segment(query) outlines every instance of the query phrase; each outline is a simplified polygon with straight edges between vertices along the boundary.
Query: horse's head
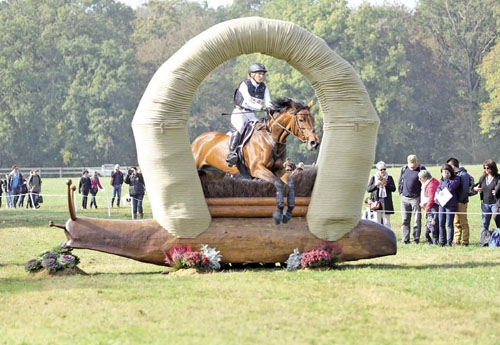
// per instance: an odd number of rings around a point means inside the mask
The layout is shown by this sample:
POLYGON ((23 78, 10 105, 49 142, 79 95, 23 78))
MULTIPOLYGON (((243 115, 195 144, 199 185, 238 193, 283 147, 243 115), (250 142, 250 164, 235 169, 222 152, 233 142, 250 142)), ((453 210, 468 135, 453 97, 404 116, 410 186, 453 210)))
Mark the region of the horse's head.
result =
POLYGON ((286 135, 292 134, 299 138, 303 142, 307 144, 307 149, 312 151, 319 147, 320 141, 314 129, 314 118, 310 113, 310 108, 314 105, 312 101, 308 104, 287 98, 281 98, 273 102, 273 110, 275 113, 273 117, 283 130, 286 131, 286 135))

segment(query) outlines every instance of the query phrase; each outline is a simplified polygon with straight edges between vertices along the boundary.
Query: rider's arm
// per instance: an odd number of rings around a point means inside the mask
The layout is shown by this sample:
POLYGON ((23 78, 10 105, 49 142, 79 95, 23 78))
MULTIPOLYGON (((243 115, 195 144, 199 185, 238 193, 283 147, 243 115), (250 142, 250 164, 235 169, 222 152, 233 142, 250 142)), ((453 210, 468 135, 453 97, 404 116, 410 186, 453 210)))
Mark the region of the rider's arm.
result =
POLYGON ((266 87, 264 95, 264 107, 270 107, 271 105, 271 98, 269 89, 266 87))

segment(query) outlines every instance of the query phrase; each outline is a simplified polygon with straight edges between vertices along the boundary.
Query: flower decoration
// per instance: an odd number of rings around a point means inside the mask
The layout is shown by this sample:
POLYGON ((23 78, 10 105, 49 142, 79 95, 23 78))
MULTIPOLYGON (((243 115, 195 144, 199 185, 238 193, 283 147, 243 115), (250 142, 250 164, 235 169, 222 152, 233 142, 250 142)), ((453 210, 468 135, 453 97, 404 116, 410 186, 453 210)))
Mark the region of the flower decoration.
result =
POLYGON ((80 260, 77 256, 71 253, 72 249, 65 243, 63 243, 58 246, 51 249, 52 250, 45 251, 39 254, 36 258, 29 260, 25 266, 25 270, 28 272, 35 272, 40 270, 45 269, 51 273, 64 269, 69 268, 73 268, 77 266, 80 260))
POLYGON ((293 253, 291 254, 290 255, 287 261, 285 262, 287 266, 287 270, 293 271, 291 270, 297 270, 301 268, 301 263, 302 255, 299 251, 298 248, 295 248, 293 253))
POLYGON ((202 245, 201 249, 202 249, 203 254, 208 258, 209 262, 209 268, 213 270, 218 270, 221 268, 220 261, 222 257, 219 251, 218 251, 214 248, 212 248, 207 245, 202 245))
POLYGON ((220 269, 220 262, 221 256, 219 252, 207 245, 202 245, 201 251, 193 251, 190 246, 179 246, 175 245, 168 252, 164 251, 166 264, 176 270, 189 268, 193 268, 199 271, 216 270, 220 269))
POLYGON ((337 263, 341 261, 342 252, 341 247, 325 241, 322 245, 321 245, 301 254, 297 247, 285 263, 287 264, 287 270, 295 270, 307 268, 332 268, 336 267, 337 263))

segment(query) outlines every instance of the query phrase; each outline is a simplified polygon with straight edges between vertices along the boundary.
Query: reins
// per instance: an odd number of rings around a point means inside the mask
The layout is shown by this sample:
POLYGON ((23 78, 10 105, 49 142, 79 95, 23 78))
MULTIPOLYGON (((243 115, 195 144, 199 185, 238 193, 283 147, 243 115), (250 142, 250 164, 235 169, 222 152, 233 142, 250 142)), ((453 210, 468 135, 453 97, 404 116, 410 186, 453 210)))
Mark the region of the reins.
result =
MULTIPOLYGON (((294 117, 294 120, 297 128, 301 136, 305 138, 304 140, 299 137, 299 136, 294 134, 291 130, 284 126, 275 118, 273 114, 268 113, 269 118, 273 120, 275 124, 279 125, 278 126, 289 134, 291 134, 295 136, 303 143, 307 143, 307 139, 306 137, 304 132, 305 128, 300 127, 297 118, 298 115, 305 115, 312 116, 308 113, 309 114, 301 114, 300 111, 298 113, 290 115, 294 117)), ((271 133, 271 129, 268 129, 267 120, 266 123, 266 128, 269 133, 271 133)), ((313 132, 314 131, 311 127, 309 130, 313 132)), ((282 143, 278 141, 277 141, 277 143, 282 143)))

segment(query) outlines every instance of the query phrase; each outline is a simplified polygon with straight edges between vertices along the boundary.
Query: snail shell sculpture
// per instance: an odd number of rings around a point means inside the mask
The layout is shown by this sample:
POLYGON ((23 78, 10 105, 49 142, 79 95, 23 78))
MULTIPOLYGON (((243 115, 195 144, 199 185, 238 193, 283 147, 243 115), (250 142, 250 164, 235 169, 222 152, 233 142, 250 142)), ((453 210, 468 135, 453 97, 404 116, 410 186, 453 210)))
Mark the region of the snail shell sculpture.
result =
MULTIPOLYGON (((96 250, 164 266, 164 251, 175 245, 189 245, 194 249, 206 244, 220 251, 223 262, 241 263, 258 262, 284 262, 296 247, 301 253, 327 241, 341 245, 344 260, 356 260, 395 254, 397 245, 394 233, 383 225, 359 219, 366 185, 374 157, 379 120, 364 86, 350 64, 334 53, 323 40, 293 23, 256 17, 231 20, 215 25, 192 39, 158 69, 148 85, 135 114, 132 124, 139 161, 152 207, 153 219, 134 221, 98 219, 77 216, 70 205, 71 217, 63 227, 71 247, 96 250), (293 217, 289 224, 275 226, 270 217, 216 218, 212 216, 201 187, 191 151, 187 128, 190 106, 198 87, 210 72, 229 59, 256 51, 285 61, 306 77, 314 89, 324 116, 323 136, 317 162, 317 176, 305 217, 293 217), (342 170, 334 168, 342 165, 342 170)), ((68 198, 71 205, 73 191, 68 183, 68 198)))

